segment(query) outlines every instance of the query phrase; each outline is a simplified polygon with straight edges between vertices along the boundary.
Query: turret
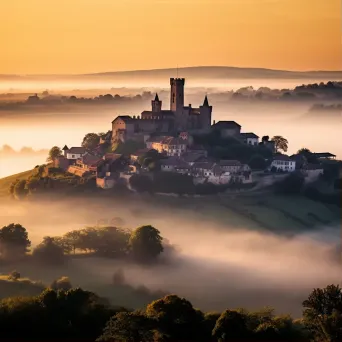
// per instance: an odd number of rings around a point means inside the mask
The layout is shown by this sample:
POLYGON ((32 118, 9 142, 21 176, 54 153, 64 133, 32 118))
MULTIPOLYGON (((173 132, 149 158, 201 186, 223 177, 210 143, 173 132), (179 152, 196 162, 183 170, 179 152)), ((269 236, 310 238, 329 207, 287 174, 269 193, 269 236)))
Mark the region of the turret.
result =
POLYGON ((209 103, 207 95, 206 95, 202 106, 200 106, 200 116, 201 126, 203 130, 209 130, 211 126, 212 110, 212 106, 209 105, 209 103))
POLYGON ((170 78, 170 84, 171 88, 170 97, 170 108, 171 110, 176 112, 176 111, 180 112, 183 110, 184 104, 184 91, 185 79, 183 78, 170 78))
POLYGON ((155 98, 156 99, 152 100, 152 112, 160 112, 162 107, 162 101, 159 100, 159 97, 157 93, 156 92, 155 98))

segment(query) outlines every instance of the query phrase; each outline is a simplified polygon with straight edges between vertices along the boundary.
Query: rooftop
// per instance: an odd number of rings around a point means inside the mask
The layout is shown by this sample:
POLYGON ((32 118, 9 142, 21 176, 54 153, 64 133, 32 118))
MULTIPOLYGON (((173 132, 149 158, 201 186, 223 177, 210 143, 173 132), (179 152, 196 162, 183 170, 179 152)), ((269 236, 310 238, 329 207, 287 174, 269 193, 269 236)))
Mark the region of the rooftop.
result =
POLYGON ((215 126, 217 128, 241 128, 241 125, 240 125, 234 121, 219 121, 212 126, 215 126))
POLYGON ((319 158, 327 158, 334 157, 335 159, 336 155, 333 154, 328 152, 323 152, 321 153, 314 153, 315 156, 319 158))
POLYGON ((120 119, 124 121, 125 122, 130 122, 134 120, 131 116, 127 115, 120 115, 122 116, 117 116, 112 122, 112 123, 118 119, 120 119))
POLYGON ((247 139, 248 138, 252 138, 257 139, 260 137, 255 134, 251 132, 247 132, 249 133, 240 133, 240 134, 242 137, 247 139))
POLYGON ((83 147, 71 147, 68 151, 67 149, 67 153, 74 154, 82 154, 86 153, 86 149, 83 147))
POLYGON ((277 154, 279 155, 275 155, 273 159, 273 160, 288 161, 293 161, 289 156, 281 154, 277 154))
POLYGON ((222 166, 240 166, 242 165, 240 161, 236 160, 220 160, 219 165, 222 166))

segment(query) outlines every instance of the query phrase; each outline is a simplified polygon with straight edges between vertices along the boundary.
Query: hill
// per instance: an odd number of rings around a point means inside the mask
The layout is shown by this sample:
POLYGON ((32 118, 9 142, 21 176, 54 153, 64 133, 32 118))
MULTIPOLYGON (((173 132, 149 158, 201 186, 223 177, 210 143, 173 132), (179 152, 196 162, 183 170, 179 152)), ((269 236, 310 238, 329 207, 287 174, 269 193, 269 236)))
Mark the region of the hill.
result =
POLYGON ((342 71, 304 71, 306 72, 267 69, 263 68, 244 68, 224 66, 196 66, 194 67, 172 68, 160 69, 107 72, 77 75, 0 75, 0 79, 8 78, 20 80, 21 79, 29 80, 34 79, 38 80, 51 79, 76 79, 85 78, 89 79, 104 78, 115 80, 129 80, 136 79, 140 80, 157 79, 163 79, 176 76, 190 78, 196 80, 215 79, 219 80, 228 79, 298 79, 335 80, 342 79, 342 71))
POLYGON ((6 196, 8 196, 9 185, 17 179, 25 179, 29 177, 32 174, 33 170, 29 170, 20 173, 9 176, 4 178, 0 178, 0 198, 6 196))

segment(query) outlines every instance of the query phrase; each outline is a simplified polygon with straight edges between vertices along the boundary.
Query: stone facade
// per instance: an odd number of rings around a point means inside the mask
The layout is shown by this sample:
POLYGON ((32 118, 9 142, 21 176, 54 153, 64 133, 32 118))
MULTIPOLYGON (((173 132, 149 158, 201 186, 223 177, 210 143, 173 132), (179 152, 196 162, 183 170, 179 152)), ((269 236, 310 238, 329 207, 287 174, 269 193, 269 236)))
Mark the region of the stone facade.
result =
POLYGON ((193 108, 190 104, 184 107, 184 91, 185 79, 177 78, 170 78, 170 109, 166 110, 162 110, 162 101, 159 100, 158 93, 152 102, 150 111, 143 111, 140 116, 119 116, 112 121, 112 142, 119 140, 124 141, 131 139, 136 140, 145 141, 150 134, 169 135, 173 135, 183 131, 190 132, 206 132, 210 131, 211 123, 212 108, 209 104, 208 98, 205 97, 203 105, 197 108, 193 108))

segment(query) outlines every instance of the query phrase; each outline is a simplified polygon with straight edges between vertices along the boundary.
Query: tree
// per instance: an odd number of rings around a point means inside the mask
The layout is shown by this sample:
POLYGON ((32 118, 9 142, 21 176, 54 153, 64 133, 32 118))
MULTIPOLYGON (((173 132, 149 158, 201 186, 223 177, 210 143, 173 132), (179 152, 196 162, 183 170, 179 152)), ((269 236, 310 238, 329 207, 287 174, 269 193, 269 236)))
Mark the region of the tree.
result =
POLYGON ((19 224, 12 223, 8 225, 1 228, 0 233, 0 250, 2 257, 23 256, 27 252, 29 247, 31 246, 31 242, 28 238, 28 234, 25 228, 19 224))
POLYGON ((82 142, 82 147, 83 147, 89 150, 93 150, 98 146, 100 141, 100 137, 98 134, 94 133, 90 133, 86 134, 82 142))
POLYGON ((287 152, 288 148, 288 142, 284 137, 280 136, 275 136, 272 138, 272 142, 273 140, 275 144, 275 148, 276 152, 279 152, 281 149, 283 152, 287 152))
POLYGON ((253 157, 249 160, 248 165, 249 165, 251 169, 256 169, 263 170, 265 169, 267 165, 265 160, 263 156, 259 155, 253 155, 253 157))
POLYGON ((142 226, 133 231, 129 239, 129 245, 134 258, 140 261, 150 261, 158 257, 159 254, 163 252, 162 239, 159 230, 149 225, 145 226, 142 226))
POLYGON ((62 151, 59 147, 55 146, 51 148, 48 154, 48 156, 47 161, 50 162, 54 162, 58 157, 62 156, 62 151))
POLYGON ((13 271, 8 275, 8 279, 10 280, 17 281, 21 277, 20 273, 15 270, 13 271))
POLYGON ((269 140, 269 136, 263 136, 262 139, 262 143, 268 142, 269 140))
POLYGON ((18 180, 15 184, 13 190, 14 196, 18 199, 20 199, 26 196, 27 194, 26 184, 26 180, 22 179, 23 180, 18 180))
POLYGON ((56 264, 63 263, 65 258, 64 257, 64 252, 63 247, 62 247, 55 243, 55 242, 54 238, 48 237, 44 237, 43 242, 38 245, 33 251, 33 257, 39 261, 41 262, 48 263, 56 264))
POLYGON ((71 231, 65 234, 63 238, 64 238, 65 243, 71 247, 74 253, 75 254, 77 247, 78 249, 80 245, 81 231, 79 230, 73 230, 75 231, 71 231))
POLYGON ((154 301, 147 306, 146 313, 147 317, 157 321, 159 330, 161 334, 171 341, 197 341, 200 336, 202 336, 201 326, 203 318, 203 315, 193 308, 192 304, 188 301, 175 295, 169 295, 158 300, 154 301))
POLYGON ((143 313, 137 311, 135 312, 122 312, 118 313, 113 317, 109 321, 106 325, 103 334, 96 340, 99 342, 110 342, 114 341, 131 342, 149 342, 154 341, 154 333, 153 328, 154 326, 152 320, 145 316, 143 313))
POLYGON ((36 177, 31 177, 26 181, 26 185, 25 185, 27 190, 31 192, 35 190, 39 187, 39 179, 36 177))
POLYGON ((342 341, 342 291, 339 285, 330 285, 323 289, 318 288, 314 289, 307 299, 303 302, 304 312, 303 311, 304 322, 306 326, 312 333, 316 341, 325 342, 335 342, 342 341))
POLYGON ((236 340, 244 341, 248 337, 249 333, 247 326, 247 318, 245 314, 234 310, 227 310, 222 313, 220 317, 217 321, 212 333, 213 337, 217 338, 220 341, 227 341, 231 340, 238 341, 236 340))

